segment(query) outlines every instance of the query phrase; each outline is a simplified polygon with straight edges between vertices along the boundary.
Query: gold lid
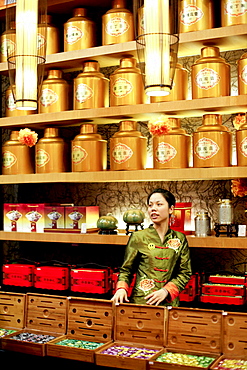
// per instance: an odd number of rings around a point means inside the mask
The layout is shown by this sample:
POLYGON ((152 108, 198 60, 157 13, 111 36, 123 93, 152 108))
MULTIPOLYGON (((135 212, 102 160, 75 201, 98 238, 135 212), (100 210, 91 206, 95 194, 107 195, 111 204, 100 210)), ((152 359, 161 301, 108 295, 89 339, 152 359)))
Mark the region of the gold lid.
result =
POLYGON ((120 131, 128 131, 137 130, 137 122, 135 121, 131 121, 125 120, 127 121, 121 121, 120 124, 120 128, 119 126, 120 131))
POLYGON ((43 24, 51 24, 52 22, 52 16, 47 14, 43 15, 45 14, 41 15, 40 19, 40 23, 43 24))
POLYGON ((201 56, 204 57, 218 57, 220 54, 220 49, 218 47, 212 46, 208 46, 201 49, 201 56))
POLYGON ((203 125, 222 125, 222 116, 218 114, 205 114, 207 115, 203 115, 203 125))
POLYGON ((14 140, 12 141, 18 140, 19 132, 20 131, 11 131, 10 138, 10 140, 14 140))
POLYGON ((74 9, 73 10, 73 17, 85 17, 87 12, 88 11, 84 8, 76 8, 74 9))
POLYGON ((80 133, 83 134, 93 133, 97 133, 97 125, 95 124, 91 124, 85 123, 87 124, 82 124, 80 128, 80 133))
POLYGON ((45 128, 44 133, 44 137, 56 137, 58 136, 58 132, 59 132, 58 128, 45 128))
POLYGON ((49 70, 48 75, 47 79, 48 78, 62 78, 62 71, 60 70, 49 70))
POLYGON ((112 8, 125 8, 126 6, 126 0, 113 0, 112 4, 112 8))
POLYGON ((83 72, 95 71, 99 72, 100 70, 100 66, 98 61, 90 60, 83 62, 83 72))
POLYGON ((126 58, 122 58, 120 61, 120 65, 121 69, 123 67, 127 68, 125 67, 129 68, 127 67, 133 68, 133 67, 135 68, 137 63, 136 59, 132 57, 128 57, 126 58))

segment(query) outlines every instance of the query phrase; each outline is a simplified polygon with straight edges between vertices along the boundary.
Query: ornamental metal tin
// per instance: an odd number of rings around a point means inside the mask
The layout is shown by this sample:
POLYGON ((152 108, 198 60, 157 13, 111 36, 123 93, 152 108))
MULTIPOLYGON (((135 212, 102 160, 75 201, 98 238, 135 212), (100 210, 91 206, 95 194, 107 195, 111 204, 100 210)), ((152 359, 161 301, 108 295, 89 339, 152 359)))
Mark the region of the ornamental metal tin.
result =
POLYGON ((121 164, 126 162, 127 161, 132 157, 133 153, 132 149, 125 144, 123 143, 119 143, 115 145, 112 151, 112 157, 115 163, 121 164))
POLYGON ((40 102, 42 106, 46 107, 50 106, 58 101, 58 94, 54 91, 50 89, 46 88, 44 89, 43 89, 41 93, 40 102))
POLYGON ((236 17, 244 15, 247 11, 247 1, 245 0, 229 0, 225 5, 225 7, 224 12, 229 15, 233 17, 236 17))
POLYGON ((86 84, 82 83, 80 83, 80 85, 79 83, 75 92, 75 97, 77 102, 78 101, 79 103, 83 103, 93 97, 93 91, 91 87, 86 84))
POLYGON ((245 137, 240 144, 240 151, 243 155, 243 156, 247 157, 247 137, 245 137))
POLYGON ((124 34, 126 32, 127 32, 130 26, 126 20, 120 17, 113 17, 107 23, 105 29, 107 34, 108 34, 111 36, 117 37, 124 34))
POLYGON ((117 79, 116 79, 112 87, 112 91, 113 95, 119 98, 121 98, 127 96, 133 89, 131 82, 123 78, 119 78, 117 79))
POLYGON ((180 13, 180 19, 181 23, 187 26, 188 26, 192 25, 196 23, 201 19, 203 18, 204 14, 202 10, 198 7, 194 5, 190 4, 184 7, 180 13))
POLYGON ((2 167, 6 169, 9 168, 10 168, 17 162, 17 158, 12 152, 8 151, 4 151, 2 154, 2 167))
POLYGON ((177 154, 177 150, 170 144, 168 143, 163 142, 159 143, 155 150, 154 156, 155 154, 155 160, 159 163, 163 164, 168 162, 172 160, 176 155, 177 154))
POLYGON ((67 29, 65 37, 65 41, 69 44, 71 45, 75 43, 83 37, 84 35, 81 29, 75 26, 69 26, 67 29))
POLYGON ((203 68, 203 69, 199 71, 195 77, 195 82, 198 87, 204 90, 208 90, 216 86, 219 82, 221 77, 220 76, 216 71, 210 68, 203 68))
POLYGON ((72 159, 73 163, 77 165, 78 164, 82 163, 86 158, 88 155, 87 151, 83 148, 82 147, 77 145, 73 145, 72 152, 72 159))
POLYGON ((49 153, 42 149, 37 149, 36 156, 36 166, 38 167, 42 167, 46 165, 50 160, 50 156, 49 153))
POLYGON ((16 108, 16 106, 12 91, 6 96, 6 108, 10 111, 14 111, 16 108))
POLYGON ((195 153, 199 159, 206 160, 211 158, 215 155, 216 155, 219 150, 219 147, 217 143, 212 140, 208 138, 204 137, 199 140, 198 141, 195 146, 195 153))
POLYGON ((245 84, 247 85, 247 65, 245 65, 240 74, 241 81, 245 84))

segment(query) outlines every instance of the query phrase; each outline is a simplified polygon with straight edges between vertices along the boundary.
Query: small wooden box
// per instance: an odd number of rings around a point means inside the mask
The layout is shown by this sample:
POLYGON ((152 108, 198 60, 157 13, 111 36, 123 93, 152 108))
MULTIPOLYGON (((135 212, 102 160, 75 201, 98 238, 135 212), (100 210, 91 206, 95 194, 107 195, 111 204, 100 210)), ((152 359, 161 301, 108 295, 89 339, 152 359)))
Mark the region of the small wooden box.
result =
POLYGON ((217 360, 209 369, 216 369, 222 361, 226 359, 233 360, 242 360, 247 361, 247 313, 231 312, 223 312, 223 346, 222 350, 223 354, 217 360))
POLYGON ((77 348, 56 344, 59 342, 66 339, 73 339, 98 343, 104 343, 99 348, 103 348, 113 340, 113 306, 111 301, 103 300, 94 300, 87 298, 76 298, 70 297, 68 304, 68 330, 66 335, 52 341, 47 344, 47 355, 50 356, 76 360, 93 363, 95 360, 95 350, 91 349, 77 348))
POLYGON ((146 370, 149 358, 127 357, 119 354, 117 355, 105 354, 104 351, 117 346, 126 346, 136 348, 140 350, 155 350, 156 354, 160 353, 163 347, 164 339, 165 313, 164 307, 151 306, 145 305, 136 305, 127 303, 116 305, 114 332, 114 343, 111 344, 102 349, 97 350, 95 354, 96 364, 102 366, 117 368, 136 370, 146 370))
MULTIPOLYGON (((168 327, 166 337, 165 348, 162 353, 167 352, 196 355, 199 356, 207 356, 213 358, 213 362, 218 358, 221 352, 222 344, 221 340, 222 326, 222 311, 197 309, 196 308, 168 307, 168 327)), ((156 361, 159 356, 155 356, 154 360, 149 361, 149 366, 150 370, 170 370, 174 369, 185 370, 198 370, 198 367, 194 366, 189 366, 178 364, 168 363, 156 361)), ((207 370, 210 366, 202 368, 207 370)))
POLYGON ((66 333, 67 315, 67 298, 63 297, 47 295, 31 294, 31 293, 26 295, 26 324, 24 329, 13 334, 8 335, 2 339, 2 349, 30 354, 40 356, 46 356, 46 343, 41 343, 27 342, 11 338, 22 333, 28 333, 50 335, 58 337, 66 333))
MULTIPOLYGON (((25 298, 26 298, 25 294, 12 293, 6 292, 0 292, 0 329, 13 330, 18 331, 23 328, 24 328, 25 324, 25 298)), ((3 335, 0 339, 0 347, 1 349, 2 340, 4 337, 3 335)))

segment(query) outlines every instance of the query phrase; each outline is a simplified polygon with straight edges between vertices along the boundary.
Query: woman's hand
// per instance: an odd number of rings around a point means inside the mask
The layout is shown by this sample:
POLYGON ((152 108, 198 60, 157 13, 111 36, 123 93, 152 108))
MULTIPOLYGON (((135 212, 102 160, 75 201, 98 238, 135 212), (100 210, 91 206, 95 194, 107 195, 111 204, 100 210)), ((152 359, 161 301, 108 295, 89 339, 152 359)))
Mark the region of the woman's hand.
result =
POLYGON ((118 289, 114 295, 111 300, 114 301, 115 305, 117 303, 123 303, 124 301, 129 302, 129 301, 126 290, 123 288, 119 288, 121 289, 118 289))
POLYGON ((168 291, 164 288, 161 289, 153 292, 146 296, 145 298, 147 302, 146 303, 150 305, 159 305, 162 301, 166 299, 168 295, 168 291))

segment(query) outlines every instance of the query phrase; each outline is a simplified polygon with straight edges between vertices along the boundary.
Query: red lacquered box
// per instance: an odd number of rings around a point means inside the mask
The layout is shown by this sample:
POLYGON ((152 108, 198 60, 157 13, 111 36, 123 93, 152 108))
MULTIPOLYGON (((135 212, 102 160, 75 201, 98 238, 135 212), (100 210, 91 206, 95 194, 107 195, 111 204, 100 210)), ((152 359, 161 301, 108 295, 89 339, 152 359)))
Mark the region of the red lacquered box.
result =
POLYGON ((71 291, 87 293, 94 293, 103 294, 109 292, 111 286, 110 282, 111 278, 111 274, 109 269, 93 269, 80 268, 76 269, 71 269, 71 291))
POLYGON ((215 284, 205 283, 203 284, 202 285, 202 294, 226 296, 231 296, 235 297, 237 296, 241 296, 245 297, 245 286, 243 285, 237 285, 215 284))
POLYGON ((42 266, 36 268, 34 271, 34 287, 37 288, 43 289, 60 290, 67 290, 69 287, 69 268, 67 267, 42 266))
POLYGON ((8 285, 26 287, 32 287, 33 285, 33 281, 35 265, 27 264, 5 264, 2 269, 3 273, 3 283, 4 285, 8 285))
POLYGON ((237 284, 239 285, 246 284, 246 276, 240 276, 228 275, 230 276, 224 275, 210 275, 208 278, 208 282, 214 283, 229 284, 237 284))
POLYGON ((193 274, 190 279, 186 285, 184 289, 179 295, 179 300, 182 301, 189 302, 194 301, 194 300, 198 294, 199 284, 199 275, 197 274, 193 274))
MULTIPOLYGON (((118 280, 119 272, 113 272, 111 276, 111 293, 114 294, 115 294, 116 290, 116 285, 118 280)), ((135 283, 136 279, 136 273, 135 275, 134 273, 133 278, 129 287, 128 293, 128 297, 130 297, 132 293, 135 283)))

